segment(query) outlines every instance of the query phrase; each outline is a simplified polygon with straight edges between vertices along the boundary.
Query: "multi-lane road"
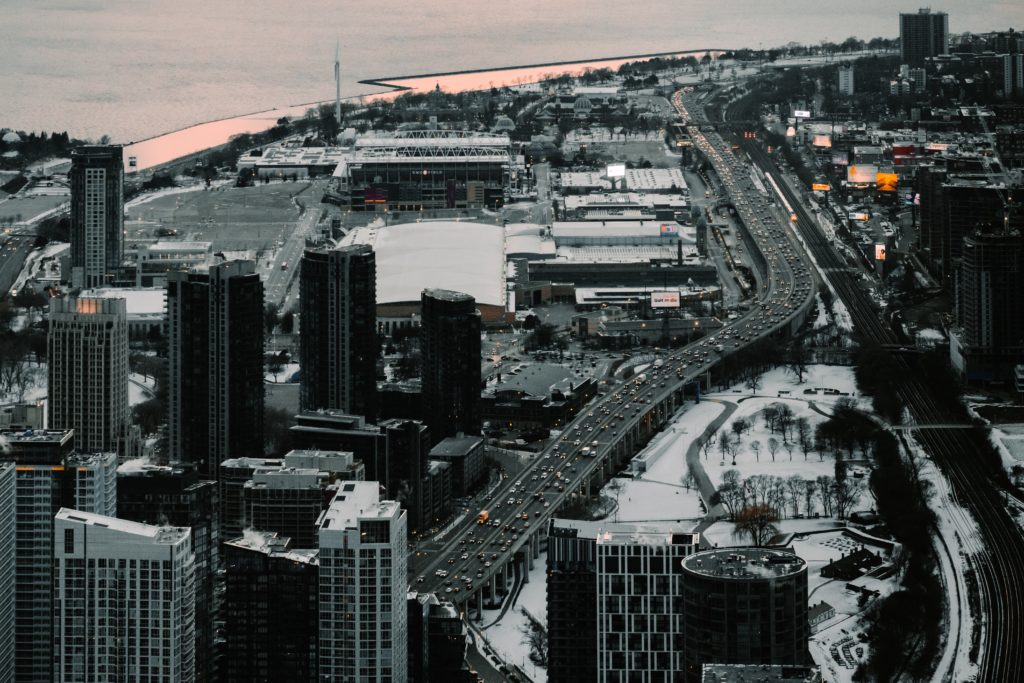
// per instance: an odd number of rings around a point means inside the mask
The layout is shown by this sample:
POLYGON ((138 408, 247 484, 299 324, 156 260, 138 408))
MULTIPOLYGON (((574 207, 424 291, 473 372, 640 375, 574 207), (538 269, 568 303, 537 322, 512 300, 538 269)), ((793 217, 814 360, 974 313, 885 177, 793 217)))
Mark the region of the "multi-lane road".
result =
MULTIPOLYGON (((575 493, 589 493, 593 485, 603 483, 649 436, 665 425, 682 402, 684 386, 703 376, 724 355, 764 337, 800 325, 813 300, 814 283, 808 260, 788 226, 760 194, 749 191, 749 171, 717 133, 705 133, 695 126, 689 128, 695 144, 715 168, 726 195, 732 198, 753 249, 764 257, 758 272, 755 304, 714 334, 664 355, 645 371, 594 400, 521 474, 500 483, 487 498, 488 502, 448 529, 441 539, 420 544, 410 562, 410 574, 414 588, 437 592, 459 603, 479 596, 494 576, 502 576, 521 550, 525 559, 536 553, 536 536, 560 507, 575 493), (486 508, 488 515, 486 523, 478 523, 478 514, 486 508)), ((686 103, 679 94, 672 102, 684 120, 690 121, 686 103)))

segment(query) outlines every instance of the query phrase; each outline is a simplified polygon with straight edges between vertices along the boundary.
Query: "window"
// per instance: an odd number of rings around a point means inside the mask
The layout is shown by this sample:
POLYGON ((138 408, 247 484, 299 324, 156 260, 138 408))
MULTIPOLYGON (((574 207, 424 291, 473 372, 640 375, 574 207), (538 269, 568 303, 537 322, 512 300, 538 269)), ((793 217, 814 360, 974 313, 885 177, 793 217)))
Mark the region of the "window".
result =
POLYGON ((75 547, 74 542, 74 529, 64 529, 64 554, 74 554, 75 547))

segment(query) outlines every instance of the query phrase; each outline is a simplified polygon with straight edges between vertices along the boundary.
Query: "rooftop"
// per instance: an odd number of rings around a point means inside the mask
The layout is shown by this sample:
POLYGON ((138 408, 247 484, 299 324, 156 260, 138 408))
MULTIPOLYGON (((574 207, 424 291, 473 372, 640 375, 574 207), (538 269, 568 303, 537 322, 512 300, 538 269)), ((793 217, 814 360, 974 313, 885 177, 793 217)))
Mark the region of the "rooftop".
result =
POLYGON ((153 544, 160 544, 173 545, 182 540, 187 540, 191 535, 191 528, 185 527, 157 526, 100 515, 62 507, 55 516, 55 521, 70 521, 93 527, 99 527, 152 540, 153 544))
POLYGON ((74 429, 55 430, 29 429, 24 431, 8 431, 0 432, 0 443, 44 443, 48 442, 59 443, 66 443, 68 439, 73 438, 74 433, 74 429))
POLYGON ((228 545, 265 554, 271 557, 278 557, 306 564, 318 565, 318 549, 290 549, 291 538, 281 537, 275 532, 269 532, 245 529, 242 537, 226 541, 224 545, 228 545))
POLYGON ((321 532, 328 530, 337 531, 356 528, 359 518, 381 518, 394 516, 399 505, 397 501, 380 501, 380 485, 374 481, 369 482, 346 482, 334 497, 330 505, 320 516, 318 523, 321 532))
POLYGON ((126 303, 126 314, 131 315, 154 314, 163 315, 165 309, 166 289, 162 288, 100 288, 82 291, 82 295, 92 297, 108 299, 123 299, 126 303))
POLYGON ((704 664, 702 683, 820 683, 822 679, 820 669, 813 667, 784 665, 742 664, 704 664))
POLYGON ((505 307, 504 252, 504 229, 499 225, 463 221, 425 221, 378 228, 357 228, 344 237, 341 244, 370 244, 376 253, 378 305, 420 301, 423 289, 434 288, 463 292, 474 297, 478 304, 505 307))
POLYGON ((730 548, 711 550, 694 554, 683 560, 683 569, 696 574, 716 578, 750 580, 778 578, 796 574, 806 570, 806 562, 794 554, 783 549, 753 548, 730 548))
POLYGON ((470 435, 460 435, 453 437, 447 437, 432 448, 430 452, 430 457, 457 457, 467 455, 484 442, 482 437, 470 435))
POLYGON ((555 387, 562 387, 569 389, 572 382, 576 379, 576 375, 567 367, 555 364, 538 363, 525 365, 515 372, 503 373, 501 381, 492 389, 497 392, 512 391, 518 391, 530 396, 547 397, 555 387))

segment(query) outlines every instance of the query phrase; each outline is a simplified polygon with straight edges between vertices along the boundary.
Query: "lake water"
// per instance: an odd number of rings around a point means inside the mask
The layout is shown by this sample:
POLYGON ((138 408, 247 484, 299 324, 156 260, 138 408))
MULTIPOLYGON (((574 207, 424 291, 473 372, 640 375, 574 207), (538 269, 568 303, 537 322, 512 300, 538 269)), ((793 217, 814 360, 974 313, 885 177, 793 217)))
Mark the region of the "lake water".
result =
MULTIPOLYGON (((898 11, 914 11, 919 3, 887 0, 788 0, 784 3, 749 0, 569 0, 467 1, 347 0, 5 0, 0 7, 0 126, 29 130, 68 130, 73 136, 97 138, 105 133, 123 144, 206 121, 333 98, 334 44, 341 43, 344 96, 374 92, 358 81, 373 78, 676 51, 839 41, 852 34, 865 38, 898 34, 898 11)), ((931 8, 950 12, 950 31, 980 31, 1024 25, 1024 2, 972 1, 930 1, 931 8)))

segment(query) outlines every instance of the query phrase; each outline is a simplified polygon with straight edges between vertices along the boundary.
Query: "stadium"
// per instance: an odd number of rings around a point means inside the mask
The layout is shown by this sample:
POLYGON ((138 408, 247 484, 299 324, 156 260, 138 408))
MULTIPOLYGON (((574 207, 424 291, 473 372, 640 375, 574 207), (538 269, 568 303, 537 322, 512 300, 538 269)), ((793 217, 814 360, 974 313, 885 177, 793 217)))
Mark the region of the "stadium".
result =
POLYGON ((380 227, 366 227, 353 230, 341 240, 341 245, 368 244, 375 250, 377 271, 377 304, 378 326, 382 333, 391 333, 395 328, 418 324, 421 292, 426 288, 440 288, 466 293, 475 298, 485 324, 503 322, 507 304, 505 270, 504 229, 498 225, 465 221, 425 221, 380 227))

